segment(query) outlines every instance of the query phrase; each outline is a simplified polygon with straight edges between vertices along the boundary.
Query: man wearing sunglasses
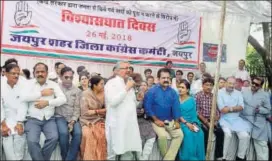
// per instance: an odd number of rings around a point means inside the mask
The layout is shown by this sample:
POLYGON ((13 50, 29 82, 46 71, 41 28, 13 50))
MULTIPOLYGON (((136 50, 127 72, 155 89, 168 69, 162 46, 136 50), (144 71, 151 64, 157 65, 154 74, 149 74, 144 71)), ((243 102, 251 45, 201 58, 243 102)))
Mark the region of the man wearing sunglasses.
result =
POLYGON ((242 90, 244 101, 245 106, 243 111, 241 113, 241 117, 245 119, 249 124, 251 127, 251 137, 254 144, 254 147, 256 152, 257 160, 268 160, 269 153, 268 146, 267 141, 268 143, 269 130, 272 130, 269 128, 269 123, 267 119, 266 120, 267 117, 270 113, 271 107, 269 97, 267 93, 262 89, 262 86, 264 82, 263 79, 259 78, 260 77, 255 77, 252 82, 252 84, 251 89, 242 90))
POLYGON ((77 160, 77 156, 80 146, 82 133, 81 132, 81 126, 78 120, 79 120, 80 112, 80 106, 79 102, 81 94, 81 93, 80 89, 73 85, 73 81, 74 71, 69 67, 65 67, 60 71, 60 75, 61 83, 59 83, 60 87, 67 99, 66 103, 60 106, 56 107, 55 112, 56 121, 58 129, 59 135, 59 140, 61 152, 62 160, 77 160), (72 136, 71 144, 69 146, 69 142, 70 132, 72 136))

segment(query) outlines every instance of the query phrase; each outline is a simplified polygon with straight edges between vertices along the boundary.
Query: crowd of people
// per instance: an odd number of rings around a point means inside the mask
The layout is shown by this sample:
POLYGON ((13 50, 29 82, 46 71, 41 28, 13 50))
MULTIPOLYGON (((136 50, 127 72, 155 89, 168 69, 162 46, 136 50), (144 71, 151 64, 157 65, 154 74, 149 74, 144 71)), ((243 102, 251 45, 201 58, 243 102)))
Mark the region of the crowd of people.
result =
POLYGON ((55 63, 55 72, 49 73, 47 64, 39 62, 33 68, 33 79, 28 69, 21 69, 16 59, 8 59, 1 70, 1 146, 6 160, 24 160, 26 145, 32 160, 50 160, 51 156, 58 144, 60 148, 62 160, 149 160, 154 144, 158 145, 159 152, 163 160, 204 160, 207 150, 209 127, 214 126, 214 133, 216 140, 214 158, 218 160, 228 160, 232 157, 228 152, 231 140, 235 134, 238 138, 236 160, 246 160, 246 156, 250 143, 253 143, 257 160, 268 160, 271 141, 272 116, 271 111, 271 93, 265 92, 262 88, 264 80, 258 76, 251 77, 245 69, 245 60, 239 60, 239 69, 230 77, 226 78, 220 77, 215 118, 215 122, 212 126, 210 121, 213 94, 215 90, 213 76, 207 72, 205 63, 200 63, 200 70, 196 72, 188 72, 186 78, 183 77, 183 70, 172 70, 172 61, 167 61, 165 66, 159 69, 155 77, 150 69, 145 69, 143 78, 140 73, 135 73, 133 68, 129 62, 121 61, 116 64, 113 69, 113 75, 109 78, 104 78, 98 73, 89 73, 86 67, 80 65, 76 71, 79 77, 75 77, 74 70, 66 64, 59 62, 55 63), (45 136, 44 146, 40 145, 41 133, 45 136))

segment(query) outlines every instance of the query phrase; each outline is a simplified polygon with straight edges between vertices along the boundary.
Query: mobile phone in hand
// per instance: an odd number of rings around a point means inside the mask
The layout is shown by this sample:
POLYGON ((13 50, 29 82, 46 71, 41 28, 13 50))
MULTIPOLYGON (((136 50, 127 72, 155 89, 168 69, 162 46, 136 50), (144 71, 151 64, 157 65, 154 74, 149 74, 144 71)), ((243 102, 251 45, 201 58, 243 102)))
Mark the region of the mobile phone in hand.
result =
POLYGON ((197 132, 199 131, 199 129, 196 125, 192 125, 194 126, 194 131, 197 132))

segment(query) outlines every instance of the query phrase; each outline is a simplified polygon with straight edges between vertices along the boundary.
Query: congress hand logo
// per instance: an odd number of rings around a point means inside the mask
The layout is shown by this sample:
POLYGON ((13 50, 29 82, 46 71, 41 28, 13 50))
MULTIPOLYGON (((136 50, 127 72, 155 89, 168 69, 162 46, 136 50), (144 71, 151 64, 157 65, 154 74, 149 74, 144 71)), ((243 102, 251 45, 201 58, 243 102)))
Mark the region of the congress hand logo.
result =
POLYGON ((180 43, 187 42, 189 40, 191 32, 192 31, 188 29, 188 24, 185 20, 184 22, 181 22, 179 26, 178 37, 178 42, 180 43))
POLYGON ((16 8, 14 18, 15 22, 17 26, 24 26, 29 25, 32 17, 32 11, 29 11, 28 8, 29 8, 27 2, 23 1, 21 1, 16 3, 16 8))

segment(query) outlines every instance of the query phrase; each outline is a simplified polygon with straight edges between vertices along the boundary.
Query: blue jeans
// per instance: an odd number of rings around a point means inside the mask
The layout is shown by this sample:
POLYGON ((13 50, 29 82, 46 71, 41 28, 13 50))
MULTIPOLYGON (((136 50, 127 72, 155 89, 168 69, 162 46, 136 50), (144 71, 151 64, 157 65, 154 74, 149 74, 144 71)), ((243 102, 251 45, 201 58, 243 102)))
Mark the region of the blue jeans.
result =
POLYGON ((70 134, 68 130, 68 123, 64 117, 57 117, 56 120, 57 125, 59 134, 59 139, 61 152, 62 160, 77 160, 77 155, 79 151, 81 142, 82 133, 81 126, 78 121, 74 124, 73 129, 72 133, 71 131, 72 138, 70 146, 69 145, 69 138, 70 134))
POLYGON ((29 152, 31 157, 33 161, 40 160, 44 160, 49 161, 54 150, 58 142, 58 135, 56 122, 54 117, 52 117, 48 120, 39 120, 35 118, 28 118, 28 119, 25 125, 25 131, 27 139, 28 149, 29 152), (46 139, 43 148, 41 148, 40 143, 40 138, 41 132, 43 132, 45 136, 46 139))

